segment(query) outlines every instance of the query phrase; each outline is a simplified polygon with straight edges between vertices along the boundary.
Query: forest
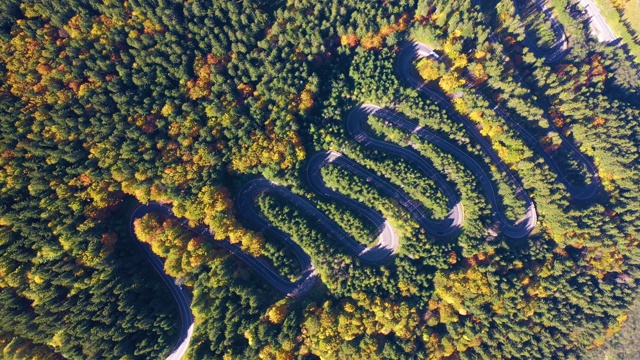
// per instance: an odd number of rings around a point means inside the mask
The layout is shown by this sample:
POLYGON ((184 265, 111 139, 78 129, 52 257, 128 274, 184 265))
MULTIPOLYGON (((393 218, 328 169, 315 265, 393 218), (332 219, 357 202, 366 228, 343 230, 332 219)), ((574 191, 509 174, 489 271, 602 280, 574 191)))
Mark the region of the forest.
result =
POLYGON ((640 306, 635 280, 640 274, 640 74, 628 47, 598 42, 574 0, 549 0, 549 14, 523 0, 232 0, 102 0, 4 0, 0 6, 0 359, 165 359, 179 346, 185 319, 175 295, 176 287, 187 296, 194 324, 184 359, 603 359, 627 359, 639 356, 640 306), (313 171, 313 158, 325 150, 350 161, 328 163, 313 171), (263 178, 275 191, 248 192, 247 186, 263 178), (431 53, 403 62, 416 43, 431 53), (142 204, 157 204, 157 210, 134 216, 142 204), (380 258, 366 257, 367 250, 384 252, 380 258), (162 277, 150 259, 161 259, 162 277), (257 216, 246 209, 245 194, 257 216), (318 192, 318 183, 332 192, 318 192))

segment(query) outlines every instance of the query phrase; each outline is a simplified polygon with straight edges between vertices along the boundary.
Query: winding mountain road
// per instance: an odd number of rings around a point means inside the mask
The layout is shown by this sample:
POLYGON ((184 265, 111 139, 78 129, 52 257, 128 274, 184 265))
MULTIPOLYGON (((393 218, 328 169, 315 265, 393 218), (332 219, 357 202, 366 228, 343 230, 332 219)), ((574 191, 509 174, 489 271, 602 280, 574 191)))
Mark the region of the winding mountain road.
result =
POLYGON ((315 280, 316 273, 309 256, 295 243, 287 239, 281 239, 284 243, 294 254, 301 265, 302 273, 301 279, 295 282, 291 282, 285 279, 270 265, 263 259, 257 258, 244 252, 239 245, 230 243, 228 240, 216 240, 207 227, 203 225, 193 228, 188 225, 189 221, 186 219, 176 217, 169 206, 153 202, 138 207, 136 216, 131 218, 131 226, 134 220, 152 212, 160 214, 168 218, 172 218, 180 223, 182 227, 195 234, 204 238, 214 245, 222 248, 228 251, 245 263, 278 290, 290 297, 295 297, 303 293, 308 290, 315 280))
MULTIPOLYGON (((193 332, 194 324, 193 315, 190 308, 191 301, 185 291, 174 282, 176 281, 164 272, 164 265, 161 259, 151 251, 150 247, 140 241, 134 241, 138 247, 169 289, 178 307, 181 323, 177 344, 173 352, 167 358, 167 360, 179 360, 186 352, 193 332)), ((134 221, 142 217, 151 212, 158 212, 164 215, 167 215, 167 208, 157 203, 153 203, 146 205, 140 205, 135 209, 130 218, 129 229, 130 237, 137 240, 134 230, 134 221)))
MULTIPOLYGON (((347 130, 356 141, 365 146, 398 156, 416 165, 421 171, 435 182, 437 187, 447 197, 448 217, 442 220, 435 220, 425 215, 420 206, 405 193, 340 153, 325 151, 320 152, 309 160, 306 175, 311 188, 320 196, 343 203, 362 214, 378 228, 379 233, 378 242, 373 247, 365 247, 344 231, 310 202, 283 187, 265 179, 251 180, 242 187, 236 201, 242 217, 254 227, 277 238, 294 253, 301 265, 302 273, 300 280, 293 282, 288 281, 263 259, 254 257, 246 253, 237 245, 215 239, 206 226, 190 227, 186 219, 177 218, 169 206, 158 203, 151 203, 138 206, 130 216, 129 233, 135 239, 134 221, 151 212, 175 219, 186 229, 229 251, 255 271, 275 288, 290 297, 301 296, 311 289, 317 278, 317 273, 308 254, 285 233, 271 225, 257 210, 255 198, 264 193, 274 193, 284 198, 315 220, 324 230, 341 243, 352 253, 367 262, 383 262, 398 251, 399 241, 396 231, 379 213, 360 203, 327 187, 321 177, 321 169, 329 164, 341 166, 366 179, 409 211, 423 229, 438 237, 450 237, 464 226, 464 211, 456 193, 433 166, 414 150, 373 138, 364 131, 362 124, 371 116, 379 117, 394 125, 431 143, 459 159, 473 172, 483 188, 493 209, 500 230, 507 237, 518 239, 528 236, 538 223, 535 205, 520 183, 471 121, 456 113, 448 100, 426 87, 414 68, 414 61, 424 57, 437 56, 429 46, 419 43, 411 43, 402 49, 397 59, 395 70, 402 79, 415 89, 425 94, 448 112, 452 118, 464 125, 469 133, 497 167, 514 186, 517 198, 523 200, 526 208, 525 215, 516 221, 509 220, 500 205, 495 185, 483 167, 463 150, 432 132, 395 113, 371 104, 360 105, 353 109, 347 119, 347 130)), ((186 352, 194 329, 194 320, 188 295, 165 273, 162 260, 155 255, 146 244, 136 241, 137 245, 167 286, 178 306, 181 320, 178 342, 168 360, 179 360, 186 352)), ((563 136, 563 142, 587 167, 592 178, 591 183, 581 188, 573 186, 563 174, 560 168, 544 150, 537 139, 495 105, 498 114, 509 121, 544 158, 575 199, 589 199, 597 194, 599 186, 598 174, 592 163, 567 140, 563 136)))
MULTIPOLYGON (((562 140, 561 145, 571 156, 575 160, 579 162, 584 166, 588 173, 590 178, 590 182, 583 186, 577 186, 568 179, 565 173, 555 161, 551 155, 547 153, 540 143, 538 139, 530 133, 517 121, 510 116, 493 100, 485 97, 485 98, 498 115, 513 125, 516 130, 524 137, 525 141, 541 155, 557 176, 560 181, 575 200, 583 201, 590 200, 596 197, 599 193, 601 182, 597 169, 591 160, 590 160, 568 139, 563 135, 561 130, 557 128, 553 122, 549 121, 550 128, 557 133, 559 138, 562 140)), ((548 14, 550 18, 554 22, 554 32, 562 31, 564 42, 562 57, 558 58, 552 57, 552 61, 545 61, 548 63, 552 63, 562 59, 568 51, 568 42, 562 26, 552 14, 548 14), (560 30, 555 29, 556 26, 560 26, 560 30)), ((424 44, 414 43, 414 46, 418 46, 423 54, 427 54, 431 48, 424 44)), ((544 3, 544 0, 536 0, 536 5, 545 11, 550 11, 544 3)), ((489 38, 492 43, 498 42, 492 33, 489 38)), ((474 0, 474 5, 481 9, 481 5, 479 0, 474 0)), ((520 83, 524 83, 522 78, 516 73, 514 74, 520 83)), ((544 56, 541 54, 535 54, 539 57, 544 56)), ((517 0, 514 1, 517 9, 517 0)), ((534 46, 531 51, 536 51, 534 46)), ((486 21, 483 13, 483 19, 486 21)))
MULTIPOLYGON (((543 61, 547 64, 555 63, 561 60, 567 54, 569 49, 568 40, 562 25, 553 14, 551 10, 546 5, 546 0, 535 0, 533 4, 551 23, 552 30, 554 34, 556 41, 548 50, 544 50, 537 46, 533 40, 532 36, 525 26, 525 41, 536 57, 546 59, 543 61)), ((517 12, 523 20, 521 5, 518 0, 514 0, 514 4, 517 12)))
POLYGON ((264 193, 273 193, 285 199, 316 221, 319 226, 347 248, 354 255, 367 262, 382 262, 394 254, 399 246, 398 236, 394 228, 377 213, 363 205, 354 201, 360 211, 364 211, 363 215, 373 222, 380 231, 377 244, 372 247, 366 247, 353 238, 313 205, 309 200, 303 198, 284 187, 265 179, 255 179, 246 183, 240 191, 237 204, 243 218, 255 228, 264 231, 269 231, 279 238, 292 242, 287 234, 274 227, 263 217, 255 206, 255 198, 264 193))
MULTIPOLYGON (((193 228, 188 226, 188 220, 176 217, 169 206, 154 202, 137 206, 130 218, 129 229, 130 237, 137 239, 134 230, 134 221, 150 213, 156 213, 168 218, 172 218, 180 223, 182 227, 195 234, 203 237, 215 245, 225 249, 241 260, 256 272, 275 288, 290 297, 297 297, 309 291, 315 282, 317 275, 310 258, 298 245, 287 239, 282 239, 287 247, 293 252, 301 264, 303 270, 301 279, 293 283, 285 279, 271 266, 262 259, 256 258, 244 252, 238 245, 232 244, 226 240, 215 240, 206 225, 193 228)), ((186 352, 194 329, 194 319, 190 307, 190 300, 185 291, 168 275, 164 271, 164 265, 161 259, 151 251, 150 246, 136 240, 136 243, 170 291, 178 306, 181 322, 181 326, 176 348, 166 360, 179 360, 186 352)))
MULTIPOLYGON (((508 219, 500 206, 497 192, 489 175, 485 172, 484 168, 458 146, 443 139, 426 129, 399 115, 375 105, 366 104, 358 107, 351 112, 348 126, 363 121, 370 115, 376 116, 386 120, 394 125, 431 143, 462 161, 474 174, 482 186, 494 210, 502 233, 508 237, 517 239, 526 237, 533 229, 537 221, 537 217, 533 203, 529 200, 525 216, 514 223, 508 219)), ((399 154, 392 149, 395 145, 375 140, 383 144, 375 144, 376 147, 384 145, 380 150, 391 152, 412 162, 422 170, 426 172, 428 164, 422 157, 413 151, 399 147, 405 153, 399 154)), ((353 134, 357 134, 356 140, 367 146, 372 146, 371 138, 361 131, 353 130, 353 134)), ((519 186, 520 194, 526 192, 519 186)))
MULTIPOLYGON (((457 113, 449 101, 439 94, 425 87, 424 81, 418 75, 413 64, 418 59, 435 55, 432 48, 422 43, 413 42, 403 47, 397 58, 396 67, 399 77, 415 89, 427 95, 430 99, 438 104, 447 111, 452 118, 464 125, 469 133, 497 167, 501 173, 504 173, 515 188, 517 197, 525 202, 526 209, 524 217, 513 223, 507 218, 499 203, 497 193, 492 182, 480 165, 454 145, 446 142, 451 147, 445 150, 455 155, 468 166, 470 167, 482 185, 499 220, 500 228, 505 235, 512 238, 523 238, 529 235, 537 223, 537 214, 535 205, 521 184, 472 122, 457 113)), ((424 134, 426 140, 433 141, 433 135, 423 128, 416 132, 424 134)), ((409 122, 413 128, 409 131, 415 131, 416 124, 409 122)), ((395 115, 392 119, 404 119, 395 115)))
POLYGON ((565 173, 555 161, 549 153, 547 153, 536 137, 531 134, 518 122, 504 112, 495 102, 488 100, 498 115, 505 119, 514 126, 514 127, 523 137, 528 144, 537 151, 538 154, 542 156, 547 164, 556 175, 558 179, 566 188, 573 199, 583 201, 594 199, 598 195, 600 188, 600 178, 597 170, 595 166, 583 153, 578 150, 576 146, 563 135, 561 131, 552 124, 550 126, 557 134, 562 141, 561 146, 565 148, 571 155, 574 159, 584 165, 590 177, 590 182, 583 186, 577 186, 568 179, 565 173))
MULTIPOLYGON (((418 203, 410 198, 407 194, 357 163, 340 153, 329 151, 322 151, 312 157, 307 167, 307 178, 310 185, 315 192, 326 198, 340 202, 354 209, 374 223, 384 221, 377 212, 348 197, 329 188, 322 179, 321 169, 330 164, 338 165, 361 177, 366 178, 368 182, 388 196, 394 199, 412 215, 423 229, 433 235, 440 237, 445 237, 453 235, 461 229, 464 222, 464 214, 462 206, 455 194, 444 180, 426 162, 418 164, 427 168, 424 172, 437 177, 436 182, 447 197, 450 210, 447 218, 440 221, 434 220, 426 216, 418 203)), ((410 151, 395 145, 370 139, 374 142, 382 143, 379 149, 384 150, 385 146, 398 148, 397 152, 408 152, 410 151)))

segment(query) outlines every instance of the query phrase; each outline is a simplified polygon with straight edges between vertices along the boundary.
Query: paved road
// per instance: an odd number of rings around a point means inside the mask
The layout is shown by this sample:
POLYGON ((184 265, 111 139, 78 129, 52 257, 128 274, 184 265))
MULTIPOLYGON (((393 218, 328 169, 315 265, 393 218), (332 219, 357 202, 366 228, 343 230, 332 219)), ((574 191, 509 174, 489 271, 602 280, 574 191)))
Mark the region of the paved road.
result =
MULTIPOLYGON (((598 195, 601 182, 596 167, 583 153, 578 150, 574 144, 565 137, 552 121, 549 121, 550 126, 558 135, 562 141, 561 146, 571 155, 573 159, 581 163, 586 169, 589 174, 590 179, 590 183, 584 186, 576 186, 567 178, 564 172, 551 156, 546 152, 538 140, 531 134, 518 122, 508 115, 501 109, 500 105, 491 99, 485 98, 496 112, 500 116, 512 124, 517 131, 522 135, 529 145, 536 149, 555 173, 571 195, 573 199, 582 201, 592 199, 598 195)), ((568 43, 561 25, 556 18, 549 14, 550 18, 554 21, 554 26, 560 26, 565 42, 565 50, 568 43)), ((544 0, 537 0, 536 5, 542 6, 543 11, 550 11, 544 4, 544 0)), ((524 84, 523 80, 517 72, 513 72, 519 83, 524 84)), ((490 42, 497 42, 496 38, 491 33, 490 38, 490 42)), ((474 5, 481 9, 479 0, 474 0, 474 5)), ((567 55, 565 51, 558 60, 567 55)), ((555 58, 554 61, 547 61, 547 63, 556 62, 555 58)), ((560 30, 553 29, 556 33, 560 30)), ((428 48, 429 47, 423 44, 422 45, 428 48)))
MULTIPOLYGON (((569 49, 568 40, 562 25, 556 18, 551 11, 546 5, 546 0, 536 0, 534 3, 539 12, 543 13, 547 19, 551 22, 556 42, 547 50, 543 50, 535 44, 532 36, 525 26, 525 41, 536 57, 545 59, 544 62, 550 64, 560 61, 567 54, 569 49)), ((520 7, 519 1, 515 0, 514 3, 517 12, 520 13, 521 19, 523 16, 520 7)))
POLYGON ((579 4, 586 10, 589 16, 589 21, 592 32, 597 37, 600 42, 605 42, 610 43, 616 41, 618 37, 602 15, 596 3, 592 0, 579 0, 579 4))
MULTIPOLYGON (((625 43, 616 34, 602 15, 595 1, 591 0, 579 0, 580 5, 585 8, 589 16, 590 27, 600 42, 615 43, 617 48, 621 47, 625 43)), ((637 65, 636 59, 625 50, 625 57, 631 66, 636 72, 637 76, 640 77, 640 70, 637 65)))
MULTIPOLYGON (((425 173, 432 174, 438 178, 436 182, 447 197, 451 209, 447 218, 440 221, 433 220, 425 215, 420 204, 413 200, 404 192, 397 187, 392 185, 372 172, 340 153, 329 151, 322 151, 313 156, 310 160, 307 167, 307 178, 310 185, 315 192, 326 198, 340 202, 350 207, 366 217, 375 224, 379 224, 385 221, 378 213, 356 201, 327 187, 322 178, 321 169, 329 164, 334 164, 340 166, 361 177, 366 178, 369 183, 388 196, 394 199, 412 215, 423 229, 435 236, 442 237, 450 236, 459 231, 463 225, 464 217, 462 205, 457 199, 456 195, 442 178, 423 160, 427 168, 425 173), (438 180, 442 181, 442 185, 438 180)), ((375 148, 385 151, 386 147, 397 148, 402 152, 415 153, 395 145, 373 139, 369 139, 368 147, 373 143, 381 143, 382 145, 375 148)), ((352 110, 352 114, 363 114, 359 116, 349 116, 349 121, 355 121, 359 123, 362 117, 366 118, 369 114, 362 111, 362 106, 352 110)), ((397 246, 397 244, 379 243, 380 246, 397 246)), ((393 153, 394 149, 388 152, 393 153)), ((425 165, 421 163, 417 165, 425 165)))
MULTIPOLYGON (((396 70, 402 79, 415 89, 425 94, 447 111, 452 118, 464 125, 469 133, 491 159, 501 173, 505 174, 516 190, 516 197, 525 202, 526 210, 524 217, 513 223, 508 219, 499 204, 497 193, 493 183, 481 167, 471 158, 458 148, 451 144, 445 151, 449 152, 456 156, 472 170, 482 185, 498 219, 501 230, 506 236, 513 238, 523 238, 529 235, 537 223, 537 214, 535 205, 520 183, 472 122, 457 113, 448 100, 424 86, 424 83, 415 70, 414 61, 420 58, 434 56, 433 49, 424 44, 413 42, 403 47, 397 59, 396 70)), ((424 128, 418 131, 424 134, 427 140, 432 141, 434 134, 427 134, 424 128)))
POLYGON ((591 200, 599 194, 600 186, 600 177, 594 164, 581 152, 563 135, 561 130, 557 129, 551 121, 550 126, 558 135, 562 141, 561 146, 571 155, 573 159, 584 165, 589 174, 590 180, 588 184, 581 186, 576 186, 566 177, 565 173, 555 161, 550 154, 547 153, 539 141, 531 134, 519 123, 503 111, 495 102, 487 99, 498 115, 505 119, 514 126, 515 129, 523 136, 524 140, 542 156, 553 172, 557 175, 558 179, 566 188, 573 199, 582 201, 591 200))
POLYGON ((260 213, 255 206, 255 198, 259 195, 265 193, 274 193, 289 201, 317 222, 317 224, 335 239, 343 244, 351 253, 368 262, 380 262, 385 260, 396 252, 399 245, 397 233, 393 227, 378 214, 361 204, 358 205, 359 209, 366 212, 365 216, 371 220, 381 231, 377 244, 372 247, 365 247, 338 226, 330 219, 320 211, 310 202, 284 187, 265 179, 255 179, 246 183, 239 193, 237 202, 242 217, 256 229, 267 231, 280 238, 292 242, 287 234, 272 226, 260 213))
MULTIPOLYGON (((175 217, 170 207, 159 203, 152 202, 147 204, 138 206, 130 217, 129 231, 132 238, 137 239, 133 230, 135 220, 141 218, 148 213, 157 213, 163 216, 175 219, 187 230, 206 239, 215 245, 227 250, 244 262, 278 290, 290 297, 297 297, 310 290, 316 279, 317 275, 312 265, 311 260, 298 245, 290 241, 285 243, 294 253, 302 265, 303 273, 301 279, 293 283, 281 277, 275 269, 263 261, 245 253, 238 245, 232 244, 225 240, 215 240, 206 226, 200 226, 195 228, 189 227, 188 220, 175 217)), ((186 352, 193 332, 194 321, 190 306, 190 300, 188 296, 174 280, 164 272, 164 265, 161 259, 152 252, 149 246, 137 240, 137 245, 170 290, 178 306, 181 320, 180 335, 175 348, 167 360, 180 360, 186 352)))
MULTIPOLYGON (((169 289, 178 306, 181 322, 181 326, 176 346, 174 350, 166 360, 176 360, 181 359, 186 352, 193 332, 194 321, 190 306, 190 300, 187 294, 177 285, 173 279, 164 272, 164 265, 161 259, 152 252, 149 246, 139 241, 136 241, 137 246, 141 249, 146 258, 151 264, 155 270, 169 289)), ((158 211, 164 214, 167 213, 166 208, 156 204, 151 204, 147 205, 141 205, 136 208, 130 219, 129 230, 131 238, 137 239, 133 230, 134 221, 142 217, 150 212, 158 211)))
MULTIPOLYGON (((553 172, 557 175, 558 179, 566 188, 573 199, 581 201, 591 200, 596 197, 599 193, 601 182, 597 169, 591 160, 586 157, 572 142, 563 135, 561 130, 557 128, 553 122, 549 121, 550 126, 558 135, 562 141, 561 145, 574 160, 582 164, 588 172, 591 181, 585 185, 576 185, 568 179, 565 172, 556 162, 551 155, 547 153, 537 138, 526 130, 519 122, 514 119, 501 109, 500 105, 491 99, 485 98, 497 114, 508 122, 523 136, 524 140, 542 156, 553 172)), ((418 47, 422 53, 415 56, 421 56, 434 50, 423 44, 415 43, 410 46, 418 47)), ((410 76, 418 79, 418 75, 411 71, 410 76)), ((406 47, 404 51, 410 51, 406 47)), ((468 122, 464 117, 463 119, 468 122)))

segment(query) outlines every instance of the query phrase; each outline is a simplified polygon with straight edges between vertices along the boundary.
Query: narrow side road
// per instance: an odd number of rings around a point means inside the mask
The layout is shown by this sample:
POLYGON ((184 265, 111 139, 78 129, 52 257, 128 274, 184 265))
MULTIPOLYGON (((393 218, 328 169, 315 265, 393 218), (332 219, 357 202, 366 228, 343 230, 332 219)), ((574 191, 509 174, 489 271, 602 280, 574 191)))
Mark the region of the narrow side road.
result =
MULTIPOLYGON (((451 143, 426 129, 399 115, 390 111, 371 104, 360 105, 358 112, 383 118, 392 124, 431 143, 457 158, 465 164, 474 174, 482 186, 493 209, 499 226, 503 234, 511 238, 519 239, 528 236, 535 226, 537 221, 537 216, 533 203, 527 203, 527 210, 525 216, 514 223, 507 218, 500 205, 496 189, 489 175, 485 172, 484 168, 465 152, 456 145, 451 143)), ((421 156, 411 150, 400 148, 414 155, 406 159, 413 162, 422 168, 420 163, 425 161, 421 156)), ((525 192, 520 187, 518 191, 525 192)))
POLYGON ((567 150, 575 160, 583 164, 589 173, 590 181, 586 186, 576 186, 566 177, 565 173, 555 161, 550 154, 545 151, 540 142, 521 125, 515 120, 504 112, 497 104, 490 100, 488 100, 498 115, 513 125, 518 132, 522 135, 526 142, 542 156, 547 164, 556 175, 558 179, 566 188, 573 199, 583 201, 590 200, 596 197, 599 193, 601 181, 597 170, 594 164, 581 152, 576 147, 573 143, 562 134, 562 132, 553 125, 550 126, 558 135, 562 142, 561 146, 567 150))
MULTIPOLYGON (((500 116, 515 127, 529 145, 536 149, 555 173, 571 195, 573 199, 581 201, 591 200, 596 197, 599 193, 601 183, 598 172, 594 164, 581 152, 577 148, 571 141, 565 137, 552 121, 549 121, 550 126, 558 135, 562 141, 561 147, 571 154, 573 159, 583 164, 589 174, 590 182, 585 186, 576 186, 567 178, 564 172, 551 156, 544 149, 537 138, 531 134, 518 122, 501 109, 500 105, 491 99, 485 98, 496 112, 500 116)), ((556 25, 561 28, 564 39, 564 49, 560 58, 547 58, 546 63, 550 64, 562 59, 568 51, 568 42, 561 25, 553 16, 554 25, 554 32, 559 31, 555 29, 556 25), (554 61, 547 61, 550 59, 554 61)), ((545 11, 549 11, 543 0, 536 0, 538 6, 542 6, 545 11)), ((525 84, 523 80, 517 72, 515 74, 517 80, 522 84, 525 84)), ((489 40, 493 43, 498 41, 492 33, 489 40)), ((474 0, 474 5, 481 9, 479 0, 474 0)), ((419 46, 429 48, 426 44, 418 44, 419 46)), ((537 58, 543 56, 543 54, 536 54, 537 58)), ((517 0, 515 1, 517 9, 517 0)), ((531 51, 535 51, 534 47, 531 51)))
MULTIPOLYGON (((206 226, 189 227, 188 220, 176 217, 170 206, 153 202, 137 207, 131 215, 129 225, 129 233, 132 238, 137 240, 134 230, 134 221, 150 213, 157 213, 168 218, 172 218, 180 223, 182 227, 195 234, 203 237, 212 243, 232 253, 256 272, 275 288, 290 297, 300 296, 309 291, 315 282, 317 274, 308 255, 296 244, 285 239, 285 243, 294 253, 300 262, 303 272, 300 280, 293 283, 281 277, 275 269, 263 261, 244 252, 238 245, 232 244, 225 240, 215 240, 206 226)), ((151 251, 150 246, 136 240, 137 245, 158 274, 169 289, 178 306, 181 322, 178 341, 173 351, 166 360, 180 360, 187 351, 194 329, 194 319, 190 307, 191 302, 187 294, 180 286, 176 285, 175 280, 165 273, 163 261, 151 251)))
MULTIPOLYGON (((572 142, 563 135, 561 130, 557 128, 553 122, 549 121, 550 126, 558 135, 562 142, 561 146, 570 154, 572 158, 584 166, 590 178, 590 182, 583 186, 577 186, 571 181, 567 177, 565 173, 549 153, 546 152, 538 139, 530 133, 517 121, 510 116, 493 100, 485 97, 485 99, 499 116, 516 129, 528 144, 542 156, 547 164, 556 175, 558 179, 566 188, 574 200, 585 201, 595 198, 599 193, 601 181, 596 167, 572 142)), ((416 57, 434 56, 433 49, 424 44, 414 42, 407 45, 402 51, 400 57, 416 57)), ((416 83, 421 81, 413 68, 411 68, 408 75, 414 78, 416 83)), ((442 99, 441 96, 423 87, 422 91, 442 99)), ((470 121, 456 113, 456 118, 467 123, 470 121)))
MULTIPOLYGON (((190 307, 191 302, 186 292, 182 290, 180 286, 176 285, 175 280, 164 272, 164 265, 161 259, 152 252, 149 246, 139 241, 134 241, 138 247, 169 289, 178 307, 179 311, 181 325, 179 332, 179 336, 174 350, 167 358, 167 360, 180 360, 186 352, 192 336, 194 327, 194 319, 190 307)), ((159 204, 150 204, 148 205, 141 205, 136 208, 130 217, 129 232, 132 239, 137 239, 134 230, 134 221, 151 212, 159 212, 166 216, 168 210, 159 204)))

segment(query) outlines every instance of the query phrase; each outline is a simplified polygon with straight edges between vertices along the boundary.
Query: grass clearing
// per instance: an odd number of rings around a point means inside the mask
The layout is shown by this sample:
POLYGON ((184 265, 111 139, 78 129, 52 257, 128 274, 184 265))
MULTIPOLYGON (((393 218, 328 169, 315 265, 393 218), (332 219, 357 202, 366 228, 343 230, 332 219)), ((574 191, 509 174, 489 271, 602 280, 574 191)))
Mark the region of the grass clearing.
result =
MULTIPOLYGON (((624 20, 617 9, 612 5, 610 0, 594 0, 599 8, 600 12, 614 32, 627 46, 636 63, 640 63, 640 45, 637 40, 637 38, 632 35, 624 20)), ((640 22, 635 21, 635 23, 630 22, 630 26, 640 27, 640 22)), ((640 18, 640 14, 637 13, 637 8, 635 8, 636 13, 633 17, 640 18)), ((629 3, 634 2, 637 7, 638 5, 638 0, 630 0, 629 3)))
POLYGON ((636 34, 636 40, 640 39, 640 0, 629 0, 626 5, 623 11, 624 15, 623 19, 625 20, 636 34))

